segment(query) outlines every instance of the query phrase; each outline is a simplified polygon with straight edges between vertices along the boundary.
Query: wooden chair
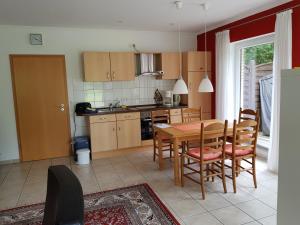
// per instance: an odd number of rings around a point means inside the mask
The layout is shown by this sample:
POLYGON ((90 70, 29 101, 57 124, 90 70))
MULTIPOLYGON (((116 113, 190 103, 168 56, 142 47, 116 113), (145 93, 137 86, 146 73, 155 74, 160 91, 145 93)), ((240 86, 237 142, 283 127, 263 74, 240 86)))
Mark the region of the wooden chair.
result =
MULTIPOLYGON (((200 109, 192 108, 184 108, 181 110, 182 120, 183 123, 191 122, 196 121, 201 121, 202 119, 202 109, 200 106, 200 109)), ((199 147, 199 140, 194 140, 196 141, 190 141, 182 144, 185 146, 190 147, 199 147)))
MULTIPOLYGON (((155 131, 155 126, 153 126, 157 123, 166 123, 170 124, 170 111, 168 110, 156 110, 151 112, 152 125, 153 137, 153 161, 157 160, 156 159, 156 156, 159 156, 158 147, 158 143, 157 134, 155 131)), ((166 138, 162 138, 162 152, 164 152, 168 151, 169 153, 169 157, 163 157, 163 159, 167 159, 172 158, 172 144, 170 139, 166 138)))
POLYGON ((182 153, 181 158, 181 185, 184 186, 184 177, 185 177, 201 185, 202 198, 205 199, 204 183, 209 180, 210 177, 214 178, 216 176, 222 179, 223 186, 225 194, 227 191, 226 187, 225 174, 225 150, 227 131, 227 126, 228 122, 226 120, 225 123, 214 123, 209 125, 205 127, 203 123, 201 124, 200 143, 200 148, 192 148, 188 149, 182 153), (196 173, 200 174, 200 181, 191 176, 196 173), (186 159, 190 159, 193 163, 186 163, 186 159), (185 168, 192 172, 185 173, 185 168), (194 166, 199 164, 199 168, 194 166))
POLYGON ((182 111, 182 121, 184 124, 184 122, 201 121, 202 119, 202 109, 200 106, 200 109, 190 108, 183 108, 182 111))
POLYGON ((259 122, 259 117, 255 120, 251 119, 242 121, 243 122, 238 123, 234 119, 233 132, 233 140, 232 144, 227 144, 225 152, 226 158, 227 159, 231 160, 231 165, 225 165, 232 170, 231 176, 228 175, 226 176, 233 180, 233 185, 234 193, 236 193, 236 178, 240 172, 246 171, 253 176, 253 180, 255 188, 257 188, 256 173, 256 148, 258 132, 259 122), (240 164, 241 162, 245 162, 251 166, 250 168, 246 168, 240 164))
POLYGON ((256 111, 251 109, 244 109, 240 108, 238 122, 239 123, 246 120, 257 120, 257 119, 259 116, 259 114, 257 110, 256 111))

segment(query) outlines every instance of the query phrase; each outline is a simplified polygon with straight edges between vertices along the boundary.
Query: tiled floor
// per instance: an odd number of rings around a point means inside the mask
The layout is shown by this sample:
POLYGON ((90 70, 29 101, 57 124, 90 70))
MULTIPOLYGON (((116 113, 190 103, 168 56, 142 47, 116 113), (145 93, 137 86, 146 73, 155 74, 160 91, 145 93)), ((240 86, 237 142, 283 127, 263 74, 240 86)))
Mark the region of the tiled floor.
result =
POLYGON ((49 165, 64 164, 71 168, 80 180, 83 187, 84 193, 89 193, 146 182, 151 186, 170 210, 182 224, 191 225, 218 225, 222 224, 229 225, 236 225, 243 224, 254 225, 258 224, 271 225, 276 225, 277 176, 267 171, 265 162, 258 160, 258 189, 254 189, 252 180, 250 176, 243 173, 238 178, 238 194, 232 193, 232 185, 230 180, 227 181, 228 193, 224 195, 221 183, 217 180, 213 183, 206 183, 207 200, 202 200, 200 194, 200 188, 198 184, 186 181, 183 188, 174 186, 172 179, 173 174, 171 163, 167 162, 166 170, 159 171, 156 163, 152 162, 152 153, 151 148, 145 148, 144 151, 130 154, 126 156, 98 160, 94 160, 90 166, 79 166, 74 164, 70 158, 64 158, 17 164, 5 165, 0 166, 0 208, 2 209, 34 203, 41 202, 45 200, 46 193, 47 169, 49 165))

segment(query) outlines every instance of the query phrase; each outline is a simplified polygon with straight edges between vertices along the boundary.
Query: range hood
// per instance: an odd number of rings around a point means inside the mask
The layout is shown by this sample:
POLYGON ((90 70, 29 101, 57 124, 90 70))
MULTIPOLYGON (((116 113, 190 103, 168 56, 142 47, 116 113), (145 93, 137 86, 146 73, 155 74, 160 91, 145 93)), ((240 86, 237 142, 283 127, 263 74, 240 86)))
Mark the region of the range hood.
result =
POLYGON ((163 71, 161 71, 160 54, 150 53, 137 53, 136 56, 136 74, 137 76, 146 75, 159 76, 163 75, 163 71))

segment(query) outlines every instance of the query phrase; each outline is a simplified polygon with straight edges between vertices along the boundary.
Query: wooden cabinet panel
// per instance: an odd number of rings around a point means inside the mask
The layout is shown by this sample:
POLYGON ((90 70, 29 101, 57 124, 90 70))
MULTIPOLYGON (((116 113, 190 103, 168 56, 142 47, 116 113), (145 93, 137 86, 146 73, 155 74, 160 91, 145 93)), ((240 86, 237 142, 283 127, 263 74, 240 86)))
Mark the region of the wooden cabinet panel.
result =
MULTIPOLYGON (((211 112, 211 94, 209 93, 199 93, 198 90, 199 85, 201 81, 204 77, 204 72, 188 72, 188 86, 189 90, 188 99, 188 107, 193 108, 198 108, 202 107, 202 111, 205 112, 211 112)), ((210 78, 210 73, 209 76, 210 78)))
POLYGON ((107 52, 85 52, 83 53, 84 73, 84 80, 87 81, 93 82, 94 81, 109 81, 111 80, 110 73, 110 60, 109 53, 107 52))
POLYGON ((181 109, 170 109, 170 114, 171 116, 176 115, 181 115, 181 109))
POLYGON ((133 113, 126 113, 116 114, 116 116, 117 120, 121 120, 136 119, 140 119, 140 112, 135 112, 133 113))
POLYGON ((176 123, 182 123, 182 118, 181 114, 179 115, 174 115, 170 117, 171 121, 171 124, 176 123))
POLYGON ((118 143, 118 147, 119 149, 126 148, 141 146, 141 132, 140 119, 135 119, 133 120, 127 120, 117 121, 117 131, 118 143))
POLYGON ((202 113, 202 119, 204 120, 208 120, 212 118, 211 115, 211 113, 202 113))
POLYGON ((90 130, 91 142, 92 152, 96 152, 112 150, 117 149, 117 139, 116 126, 116 122, 105 122, 101 123, 96 123, 90 124, 90 130))
MULTIPOLYGON (((196 52, 189 52, 185 54, 188 54, 184 57, 187 57, 187 70, 190 71, 205 71, 205 52, 198 52, 194 51, 196 52)), ((211 71, 211 53, 209 52, 207 52, 207 71, 211 71)))
POLYGON ((112 52, 110 53, 111 71, 111 77, 113 81, 121 80, 134 80, 135 78, 135 60, 134 53, 130 52, 112 52))
POLYGON ((178 77, 180 73, 180 53, 176 52, 172 52, 170 53, 161 53, 161 61, 162 71, 164 72, 164 76, 163 74, 162 79, 166 80, 169 79, 178 79, 178 77))
POLYGON ((90 123, 106 122, 111 122, 116 121, 116 118, 115 114, 110 114, 106 115, 101 115, 91 116, 89 117, 90 123))

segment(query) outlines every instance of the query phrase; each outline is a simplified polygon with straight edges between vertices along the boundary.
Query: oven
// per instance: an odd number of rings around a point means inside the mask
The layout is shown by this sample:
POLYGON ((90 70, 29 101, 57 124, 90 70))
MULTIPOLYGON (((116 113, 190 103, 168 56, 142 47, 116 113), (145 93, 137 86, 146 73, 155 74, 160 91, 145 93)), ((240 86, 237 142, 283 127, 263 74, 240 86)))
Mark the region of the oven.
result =
POLYGON ((142 140, 149 140, 153 138, 152 122, 151 117, 151 111, 142 111, 141 114, 141 136, 142 140))

